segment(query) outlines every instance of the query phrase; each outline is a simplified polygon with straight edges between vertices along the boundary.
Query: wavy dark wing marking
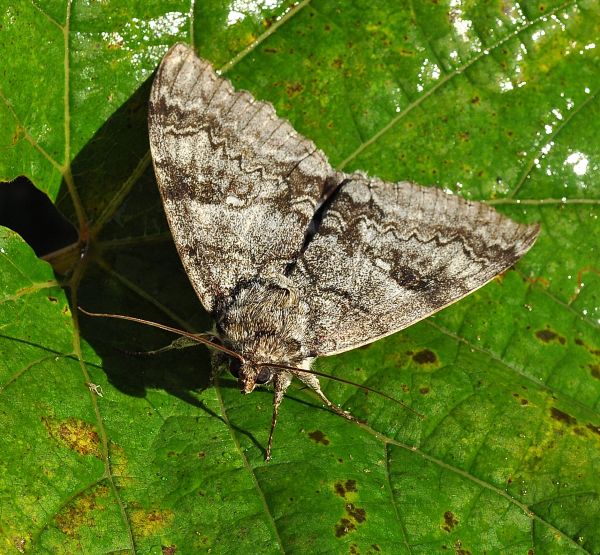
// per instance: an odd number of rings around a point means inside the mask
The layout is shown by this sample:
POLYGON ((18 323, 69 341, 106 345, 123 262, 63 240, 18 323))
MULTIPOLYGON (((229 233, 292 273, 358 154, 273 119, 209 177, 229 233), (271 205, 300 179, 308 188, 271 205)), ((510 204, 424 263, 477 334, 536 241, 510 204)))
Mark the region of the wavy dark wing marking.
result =
POLYGON ((295 260, 303 244, 306 229, 323 194, 333 186, 334 175, 324 155, 308 140, 295 131, 287 121, 278 118, 271 104, 257 101, 247 91, 235 92, 230 82, 218 76, 209 63, 197 57, 190 47, 178 43, 167 53, 158 71, 152 88, 149 111, 149 135, 154 166, 168 221, 187 274, 206 309, 212 312, 217 298, 232 290, 237 282, 260 275, 281 274, 287 265, 295 260))
POLYGON ((517 261, 534 244, 539 227, 516 224, 482 203, 466 201, 435 188, 422 187, 407 182, 391 184, 356 173, 346 178, 324 215, 321 226, 290 275, 309 307, 310 325, 307 348, 312 356, 333 354, 363 345, 411 325, 477 289, 517 261))

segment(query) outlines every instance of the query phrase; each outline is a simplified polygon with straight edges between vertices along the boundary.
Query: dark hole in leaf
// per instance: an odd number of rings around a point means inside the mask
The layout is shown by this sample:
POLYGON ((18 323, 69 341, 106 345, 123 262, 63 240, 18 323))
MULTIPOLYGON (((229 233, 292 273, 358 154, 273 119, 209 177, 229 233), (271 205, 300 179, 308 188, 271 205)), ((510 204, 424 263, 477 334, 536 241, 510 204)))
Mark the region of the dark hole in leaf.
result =
POLYGON ((10 182, 0 184, 0 225, 10 228, 21 236, 33 249, 38 257, 57 250, 77 241, 78 234, 71 224, 64 218, 45 194, 34 186, 28 178, 21 176, 10 182))

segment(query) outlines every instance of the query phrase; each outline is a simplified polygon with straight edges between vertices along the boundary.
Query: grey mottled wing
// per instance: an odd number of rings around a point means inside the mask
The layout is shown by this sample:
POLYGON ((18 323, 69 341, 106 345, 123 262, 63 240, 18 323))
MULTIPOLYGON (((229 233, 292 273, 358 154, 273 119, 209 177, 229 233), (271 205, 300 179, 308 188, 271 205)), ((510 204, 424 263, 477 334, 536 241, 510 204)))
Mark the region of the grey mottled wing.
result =
POLYGON ((355 174, 338 191, 325 213, 319 230, 290 275, 309 306, 310 327, 307 348, 313 356, 333 354, 354 348, 409 326, 474 291, 517 261, 533 245, 538 233, 538 226, 518 225, 482 203, 467 201, 432 187, 426 188, 405 182, 393 184, 355 174))
POLYGON ((306 229, 325 190, 332 186, 331 170, 324 155, 308 140, 295 131, 289 123, 277 117, 271 104, 257 101, 246 91, 236 92, 229 81, 218 76, 209 63, 197 57, 191 47, 177 44, 165 55, 154 81, 149 105, 149 136, 156 176, 173 236, 187 274, 206 309, 212 312, 216 298, 229 292, 238 282, 264 274, 281 274, 287 265, 296 258, 303 244, 306 229))

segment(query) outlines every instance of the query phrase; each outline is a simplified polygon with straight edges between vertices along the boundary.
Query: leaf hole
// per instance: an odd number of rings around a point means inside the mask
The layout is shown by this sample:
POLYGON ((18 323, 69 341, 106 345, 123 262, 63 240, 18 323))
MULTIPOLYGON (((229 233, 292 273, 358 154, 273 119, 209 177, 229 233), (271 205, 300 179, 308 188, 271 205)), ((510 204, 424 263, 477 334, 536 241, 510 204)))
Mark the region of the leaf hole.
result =
POLYGON ((19 234, 31 247, 39 258, 76 242, 78 238, 77 230, 62 216, 50 199, 25 176, 19 176, 13 181, 0 184, 0 225, 9 228, 19 234))

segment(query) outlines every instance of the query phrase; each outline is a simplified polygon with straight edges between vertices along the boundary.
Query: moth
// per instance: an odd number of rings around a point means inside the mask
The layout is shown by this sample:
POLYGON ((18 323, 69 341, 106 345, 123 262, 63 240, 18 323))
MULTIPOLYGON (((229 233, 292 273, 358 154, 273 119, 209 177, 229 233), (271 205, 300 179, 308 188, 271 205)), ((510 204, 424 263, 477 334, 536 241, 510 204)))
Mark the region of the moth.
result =
POLYGON ((285 392, 294 377, 310 387, 330 409, 347 418, 354 418, 328 400, 321 388, 317 374, 309 372, 313 359, 354 349, 406 328, 477 290, 524 255, 536 240, 540 226, 517 224, 482 203, 468 201, 436 189, 407 182, 387 183, 360 172, 349 174, 334 170, 323 153, 276 113, 271 103, 258 101, 247 91, 237 91, 188 45, 176 44, 166 53, 153 82, 149 107, 149 136, 154 169, 173 238, 185 270, 203 306, 214 319, 218 348, 228 354, 224 362, 238 381, 241 393, 249 394, 258 385, 272 385, 274 392, 272 424, 265 457, 269 460, 279 409, 285 392))

